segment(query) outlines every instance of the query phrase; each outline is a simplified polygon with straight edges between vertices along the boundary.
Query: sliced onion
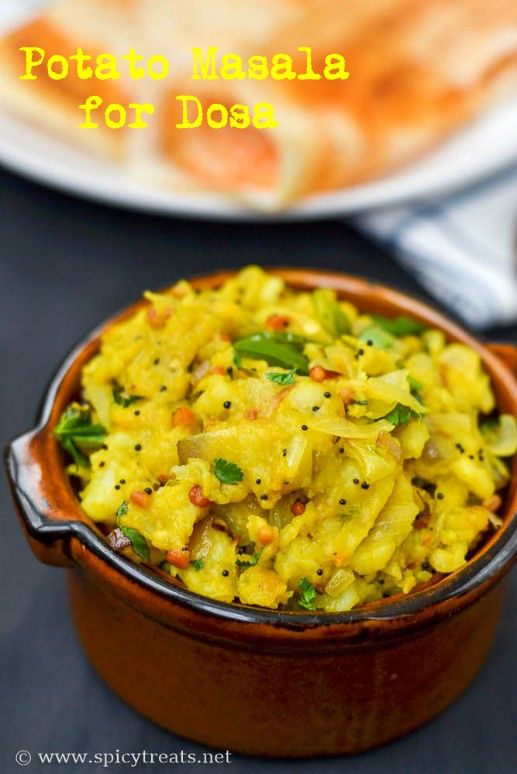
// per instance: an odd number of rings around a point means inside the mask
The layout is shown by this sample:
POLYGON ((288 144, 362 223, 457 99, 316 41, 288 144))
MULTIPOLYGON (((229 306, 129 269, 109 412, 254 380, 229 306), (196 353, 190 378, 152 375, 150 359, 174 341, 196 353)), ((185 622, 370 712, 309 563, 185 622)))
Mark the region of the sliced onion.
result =
POLYGON ((508 414, 502 414, 499 418, 499 422, 494 430, 487 433, 487 447, 490 453, 499 457, 507 457, 511 456, 517 452, 517 423, 514 417, 508 414))
POLYGON ((337 570, 327 584, 324 591, 331 597, 337 597, 342 593, 353 583, 355 578, 354 574, 351 570, 344 568, 337 570))
POLYGON ((192 372, 191 377, 193 383, 195 384, 202 380, 204 376, 206 376, 209 371, 211 367, 210 361, 205 360, 192 372))
POLYGON ((376 446, 391 455, 398 462, 400 462, 402 458, 402 450, 399 443, 397 441, 391 434, 383 430, 379 434, 376 441, 376 446))
POLYGON ((189 543, 190 556, 192 560, 204 559, 209 551, 211 543, 209 533, 210 527, 212 526, 213 518, 212 516, 207 516, 196 523, 193 529, 189 543))
POLYGON ((131 545, 131 542, 122 531, 121 529, 117 527, 109 533, 107 537, 107 541, 111 548, 117 551, 120 551, 127 547, 131 545))
POLYGON ((331 435, 347 438, 370 439, 375 440, 381 431, 388 432, 393 429, 393 425, 385 420, 364 424, 356 423, 343 418, 336 417, 317 420, 310 422, 310 428, 331 435))

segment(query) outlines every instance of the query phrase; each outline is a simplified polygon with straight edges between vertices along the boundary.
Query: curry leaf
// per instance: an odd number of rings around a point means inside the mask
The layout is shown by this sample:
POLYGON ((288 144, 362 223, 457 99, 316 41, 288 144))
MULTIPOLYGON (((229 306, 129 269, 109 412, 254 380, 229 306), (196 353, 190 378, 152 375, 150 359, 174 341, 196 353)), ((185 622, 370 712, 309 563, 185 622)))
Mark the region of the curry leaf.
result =
POLYGON ((358 338, 362 341, 366 342, 370 342, 379 349, 388 349, 392 347, 395 341, 394 337, 378 325, 371 325, 361 332, 358 338))
POLYGON ((269 365, 298 370, 302 374, 308 374, 308 360, 303 353, 303 341, 298 337, 290 336, 286 334, 277 334, 259 333, 233 342, 235 353, 240 357, 247 357, 252 359, 265 360, 269 365))
POLYGON ((381 316, 374 316, 373 318, 378 326, 388 333, 394 336, 401 336, 421 333, 421 332, 425 330, 425 325, 404 315, 402 315, 395 318, 388 318, 381 316))
POLYGON ((312 298, 318 320, 326 331, 336 338, 350 332, 350 324, 348 319, 336 299, 335 291, 327 288, 318 288, 312 293, 312 298))
POLYGON ((78 467, 89 467, 90 463, 89 458, 81 452, 81 447, 92 449, 101 446, 106 436, 106 431, 103 426, 92 422, 90 407, 77 404, 71 404, 62 415, 54 430, 54 434, 62 447, 72 458, 78 467))
POLYGON ((293 384, 295 381, 296 368, 286 372, 269 372, 265 374, 266 378, 275 383, 279 385, 286 385, 293 384))
POLYGON ((150 561, 150 553, 148 545, 145 539, 141 533, 134 529, 129 527, 119 526, 124 535, 130 540, 133 549, 138 556, 145 561, 150 561))
POLYGON ((69 437, 64 437, 60 439, 60 444, 65 451, 72 457, 74 463, 77 467, 81 467, 86 468, 90 466, 90 462, 89 458, 80 451, 75 444, 73 440, 69 437))

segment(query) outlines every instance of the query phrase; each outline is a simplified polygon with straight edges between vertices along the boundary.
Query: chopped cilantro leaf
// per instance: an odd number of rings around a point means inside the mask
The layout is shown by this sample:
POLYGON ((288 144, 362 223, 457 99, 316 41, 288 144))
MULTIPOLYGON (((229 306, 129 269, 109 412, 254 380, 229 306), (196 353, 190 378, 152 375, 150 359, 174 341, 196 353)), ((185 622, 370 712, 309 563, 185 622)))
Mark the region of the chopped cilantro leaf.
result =
POLYGON ((408 381, 410 388, 411 392, 416 392, 420 391, 423 387, 424 385, 416 379, 410 375, 408 375, 408 381))
POLYGON ((122 388, 117 386, 113 388, 113 392, 112 392, 115 403, 125 408, 142 399, 142 396, 138 395, 130 395, 123 390, 122 388))
POLYGON ((397 425, 406 423, 413 418, 419 418, 420 415, 412 409, 399 403, 383 418, 392 424, 397 425))
POLYGON ((214 472, 219 481, 223 484, 236 484, 242 481, 244 477, 243 471, 234 463, 233 463, 220 458, 214 460, 214 472))
POLYGON ((243 570, 245 570, 258 564, 262 551, 262 550, 254 553, 253 556, 248 557, 249 561, 241 559, 236 559, 236 565, 243 570))
POLYGON ((203 559, 195 559, 190 561, 190 564, 198 571, 199 571, 204 568, 204 563, 203 559))
POLYGON ((315 601, 317 596, 317 592, 307 578, 302 578, 298 584, 301 594, 299 600, 298 599, 299 606, 307 610, 316 610, 315 601))

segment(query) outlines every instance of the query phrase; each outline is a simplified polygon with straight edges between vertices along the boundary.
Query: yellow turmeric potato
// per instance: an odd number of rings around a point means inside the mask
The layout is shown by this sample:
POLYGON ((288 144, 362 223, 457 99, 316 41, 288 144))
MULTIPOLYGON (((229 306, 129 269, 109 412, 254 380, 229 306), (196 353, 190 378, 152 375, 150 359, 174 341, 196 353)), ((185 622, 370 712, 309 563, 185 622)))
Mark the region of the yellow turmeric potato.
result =
POLYGON ((161 293, 146 293, 147 305, 103 334, 99 351, 83 368, 81 396, 64 412, 55 434, 70 459, 69 474, 78 477, 78 491, 84 512, 104 529, 110 543, 196 593, 218 600, 277 609, 342 611, 398 593, 408 593, 437 573, 450 573, 462 566, 488 530, 497 529, 498 492, 508 482, 508 459, 517 449, 516 418, 495 415, 492 388, 477 353, 406 317, 388 319, 363 313, 328 289, 299 293, 257 267, 247 267, 216 289, 195 292, 186 280, 161 293))
POLYGON ((261 565, 257 565, 241 573, 238 582, 238 597, 242 603, 262 606, 276 609, 281 604, 285 604, 292 595, 292 592, 288 592, 286 584, 274 570, 265 568, 261 565))

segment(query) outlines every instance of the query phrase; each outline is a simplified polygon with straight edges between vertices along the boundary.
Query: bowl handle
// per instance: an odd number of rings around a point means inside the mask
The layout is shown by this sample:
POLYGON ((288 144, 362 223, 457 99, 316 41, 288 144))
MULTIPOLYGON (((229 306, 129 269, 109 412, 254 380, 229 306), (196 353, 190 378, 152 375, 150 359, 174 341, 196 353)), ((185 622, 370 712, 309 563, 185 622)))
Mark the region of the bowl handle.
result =
POLYGON ((70 566, 74 564, 69 552, 69 540, 75 534, 81 532, 85 525, 78 521, 71 521, 69 517, 70 511, 66 506, 67 501, 72 493, 64 490, 52 474, 52 467, 49 463, 38 428, 21 436, 12 442, 6 449, 6 466, 11 489, 20 519, 30 546, 37 558, 44 563, 59 566, 70 566), (44 481, 49 479, 53 482, 51 493, 44 488, 44 481), (48 495, 52 497, 51 502, 48 495))
POLYGON ((517 377, 517 346, 506 343, 490 343, 486 345, 488 349, 506 365, 513 374, 517 377))

